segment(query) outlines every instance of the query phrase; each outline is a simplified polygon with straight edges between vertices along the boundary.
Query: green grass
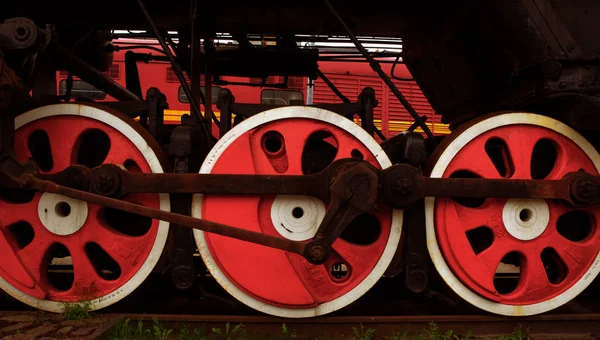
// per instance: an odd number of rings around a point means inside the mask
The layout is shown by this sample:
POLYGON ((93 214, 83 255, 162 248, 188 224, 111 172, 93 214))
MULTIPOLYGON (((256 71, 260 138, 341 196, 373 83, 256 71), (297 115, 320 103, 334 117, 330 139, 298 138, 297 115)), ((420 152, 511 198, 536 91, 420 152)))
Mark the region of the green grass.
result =
POLYGON ((514 332, 508 335, 504 335, 500 336, 497 340, 530 340, 529 333, 529 329, 524 330, 523 332, 521 325, 519 327, 512 331, 514 332))
POLYGON ((371 328, 365 329, 362 323, 361 323, 359 328, 355 327, 352 327, 353 333, 354 335, 353 340, 371 340, 375 331, 375 329, 371 328))
MULTIPOLYGON (((151 327, 146 328, 141 320, 136 323, 133 322, 129 319, 125 319, 121 321, 113 328, 113 332, 109 337, 109 339, 120 340, 151 340, 149 339, 162 340, 171 339, 173 331, 172 329, 167 329, 158 319, 154 318, 151 327)), ((199 339, 203 338, 194 338, 193 333, 188 337, 182 337, 183 340, 199 339)))
MULTIPOLYGON (((146 326, 141 320, 136 322, 129 319, 125 319, 119 322, 113 329, 109 339, 114 340, 210 340, 214 339, 231 340, 251 340, 258 339, 281 340, 304 339, 301 335, 289 330, 286 324, 282 325, 280 334, 256 334, 248 332, 245 325, 241 323, 234 325, 227 323, 223 328, 217 327, 209 329, 205 326, 195 328, 189 324, 171 329, 157 319, 153 319, 152 324, 146 326)), ((479 339, 472 336, 470 331, 463 335, 457 334, 451 330, 441 331, 436 323, 430 322, 427 328, 412 333, 407 331, 397 332, 393 335, 383 334, 376 334, 376 329, 365 327, 362 323, 352 328, 351 336, 339 336, 334 339, 347 340, 373 340, 377 339, 394 340, 462 340, 479 339)), ((493 340, 529 340, 528 330, 523 330, 520 325, 510 334, 499 336, 493 340)), ((319 338, 319 340, 328 340, 331 338, 319 338)))
POLYGON ((441 332, 438 327, 436 323, 430 321, 428 328, 420 331, 415 334, 405 331, 401 333, 397 332, 391 339, 398 340, 458 340, 467 340, 472 338, 470 330, 466 335, 456 335, 451 329, 445 332, 441 332))
POLYGON ((63 309, 62 318, 65 320, 81 320, 86 319, 91 317, 90 312, 92 308, 92 302, 86 301, 79 303, 62 303, 63 309))

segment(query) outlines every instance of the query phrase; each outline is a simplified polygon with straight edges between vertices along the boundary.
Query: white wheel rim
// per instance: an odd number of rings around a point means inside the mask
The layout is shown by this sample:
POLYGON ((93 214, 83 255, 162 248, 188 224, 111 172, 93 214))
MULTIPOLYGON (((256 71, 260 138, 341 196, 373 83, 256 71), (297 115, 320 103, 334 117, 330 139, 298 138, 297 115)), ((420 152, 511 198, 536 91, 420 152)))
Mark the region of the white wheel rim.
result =
MULTIPOLYGON (((451 289, 464 300, 479 308, 495 314, 510 316, 525 316, 543 313, 556 308, 570 301, 583 291, 594 279, 600 271, 600 252, 588 270, 580 280, 561 294, 548 300, 538 303, 526 305, 509 305, 490 301, 473 292, 462 283, 454 274, 445 261, 438 244, 435 231, 434 218, 435 197, 425 197, 425 208, 427 244, 431 259, 440 275, 451 289)), ((549 117, 528 113, 508 113, 489 118, 475 124, 464 131, 451 142, 442 152, 430 174, 431 178, 441 178, 450 162, 459 151, 474 138, 488 131, 501 126, 520 124, 534 125, 547 128, 557 132, 569 138, 582 149, 587 156, 591 159, 598 171, 600 171, 600 156, 592 145, 573 129, 562 123, 549 117)))
MULTIPOLYGON (((119 118, 107 112, 95 107, 78 104, 56 104, 41 107, 22 114, 15 118, 15 130, 20 128, 32 122, 46 117, 66 115, 82 116, 102 122, 111 126, 122 133, 135 145, 146 160, 153 173, 164 173, 157 157, 143 137, 130 126, 119 118)), ((123 299, 137 288, 148 276, 160 258, 168 236, 169 222, 159 221, 156 238, 149 254, 145 262, 129 281, 117 289, 108 294, 90 301, 90 309, 97 310, 109 306, 123 299)), ((22 292, 0 277, 0 288, 18 300, 31 306, 45 311, 59 313, 64 310, 64 303, 36 298, 22 292)), ((159 193, 160 209, 166 211, 170 211, 170 199, 168 194, 159 193)))
MULTIPOLYGON (((264 313, 282 317, 295 318, 313 317, 333 312, 350 304, 366 293, 382 276, 389 265, 398 246, 401 233, 403 214, 401 210, 392 210, 392 223, 389 238, 381 257, 372 271, 362 282, 346 294, 331 301, 314 307, 301 309, 280 307, 267 304, 247 294, 241 290, 225 276, 216 263, 209 251, 203 231, 194 230, 194 234, 200 254, 211 274, 223 288, 235 298, 248 306, 264 313)), ((329 123, 343 129, 361 141, 370 151, 383 169, 391 166, 390 160, 375 140, 357 125, 344 117, 328 111, 312 107, 281 107, 260 113, 242 122, 221 138, 211 151, 200 169, 200 173, 210 173, 212 169, 222 152, 241 135, 259 126, 272 121, 289 118, 307 118, 329 123)), ((192 205, 192 217, 202 218, 202 195, 194 195, 192 205)))

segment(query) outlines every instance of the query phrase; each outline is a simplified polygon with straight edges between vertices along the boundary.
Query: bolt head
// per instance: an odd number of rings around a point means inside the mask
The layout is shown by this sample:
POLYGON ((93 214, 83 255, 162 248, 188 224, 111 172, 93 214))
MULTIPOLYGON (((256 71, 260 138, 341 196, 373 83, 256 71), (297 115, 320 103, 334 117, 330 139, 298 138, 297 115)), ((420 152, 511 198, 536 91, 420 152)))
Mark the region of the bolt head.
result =
POLYGON ((406 195, 411 192, 412 188, 412 184, 411 183, 408 179, 404 178, 401 178, 397 180, 395 184, 395 188, 397 192, 403 195, 406 195))
POLYGON ((26 189, 31 187, 33 184, 33 178, 29 175, 25 175, 20 179, 20 183, 21 187, 26 189))
POLYGON ((306 260, 313 264, 323 264, 328 259, 329 255, 329 246, 325 242, 318 240, 314 240, 306 246, 304 252, 304 256, 306 260))

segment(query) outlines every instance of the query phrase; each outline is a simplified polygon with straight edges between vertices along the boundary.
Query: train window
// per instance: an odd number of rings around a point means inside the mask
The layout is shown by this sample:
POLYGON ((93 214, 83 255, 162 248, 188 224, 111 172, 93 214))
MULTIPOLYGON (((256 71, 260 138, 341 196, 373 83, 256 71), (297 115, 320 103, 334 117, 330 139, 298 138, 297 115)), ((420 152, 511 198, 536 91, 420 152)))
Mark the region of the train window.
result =
MULTIPOLYGON (((179 102, 184 103, 189 103, 189 101, 184 91, 182 86, 179 86, 178 92, 178 96, 179 102)), ((221 87, 217 86, 212 86, 212 91, 211 89, 212 95, 212 103, 214 104, 216 103, 218 99, 218 95, 221 89, 221 87)), ((201 87, 201 92, 205 95, 205 91, 204 87, 201 87)))
MULTIPOLYGON (((73 80, 73 83, 71 91, 71 97, 76 98, 86 98, 94 100, 104 100, 107 94, 101 91, 90 84, 82 80, 73 80)), ((62 79, 59 84, 59 94, 65 96, 67 89, 67 79, 62 79)))
POLYGON ((299 91, 265 89, 261 93, 261 104, 284 105, 303 105, 304 102, 303 97, 303 92, 299 91))

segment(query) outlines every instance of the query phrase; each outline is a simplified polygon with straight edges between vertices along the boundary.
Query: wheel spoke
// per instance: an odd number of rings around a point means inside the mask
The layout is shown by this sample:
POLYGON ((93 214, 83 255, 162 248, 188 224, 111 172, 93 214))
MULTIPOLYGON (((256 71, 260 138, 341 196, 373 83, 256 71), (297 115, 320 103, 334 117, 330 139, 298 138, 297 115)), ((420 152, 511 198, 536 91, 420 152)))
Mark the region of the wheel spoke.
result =
POLYGON ((510 294, 517 298, 542 299, 552 293, 553 288, 548 279, 544 265, 541 259, 541 252, 535 248, 533 249, 528 249, 524 254, 524 262, 521 267, 521 273, 519 285, 515 291, 510 294))
POLYGON ((514 249, 509 242, 495 241, 490 247, 484 250, 479 254, 477 256, 478 263, 481 269, 471 268, 469 270, 473 280, 479 285, 483 287, 490 292, 495 292, 496 290, 493 280, 497 269, 503 258, 514 249))
POLYGON ((590 174, 598 173, 593 163, 590 161, 588 156, 579 148, 569 143, 564 142, 556 145, 556 158, 554 166, 546 178, 549 179, 561 179, 565 174, 582 170, 590 174), (581 160, 576 162, 573 161, 574 159, 581 160))
POLYGON ((4 202, 0 202, 0 230, 1 230, 15 223, 23 221, 29 223, 33 226, 37 225, 36 221, 38 213, 37 209, 37 205, 39 200, 40 194, 36 194, 36 195, 32 201, 27 203, 21 204, 17 204, 4 202))
POLYGON ((46 263, 47 256, 46 256, 52 243, 42 239, 34 238, 33 242, 23 249, 17 252, 22 264, 30 275, 38 285, 47 289, 45 286, 46 278, 43 276, 48 264, 46 263))
MULTIPOLYGON (((449 163, 445 173, 445 177, 453 176, 462 171, 467 171, 479 177, 484 178, 499 179, 501 177, 493 162, 486 153, 485 148, 485 141, 475 140, 467 144, 463 149, 465 155, 472 154, 480 155, 477 157, 463 157, 459 155, 449 163)), ((456 175, 456 177, 461 177, 463 176, 456 175)))
POLYGON ((304 120, 299 120, 293 124, 273 124, 263 128, 258 128, 255 132, 251 134, 251 142, 252 154, 257 172, 263 174, 302 174, 302 161, 303 151, 309 137, 315 132, 323 128, 322 126, 313 124, 304 120))
MULTIPOLYGON (((30 274, 26 268, 28 257, 24 258, 18 255, 18 251, 15 251, 6 238, 3 233, 0 233, 0 249, 3 249, 3 255, 0 262, 0 269, 27 288, 33 288, 38 281, 39 283, 39 277, 30 274)), ((35 269, 32 273, 36 273, 35 269)))
POLYGON ((502 219, 502 209, 503 203, 507 200, 497 199, 487 199, 482 206, 473 208, 462 205, 449 199, 447 199, 437 204, 443 204, 447 206, 445 219, 453 222, 448 224, 448 227, 455 228, 455 232, 464 232, 472 230, 476 228, 484 226, 494 230, 495 234, 501 236, 506 233, 502 219))
POLYGON ((506 143, 508 150, 514 169, 513 175, 510 177, 516 179, 531 179, 531 161, 534 148, 536 143, 541 139, 539 135, 535 130, 533 132, 528 126, 523 126, 518 129, 507 129, 499 133, 499 137, 506 143))
POLYGON ((148 238, 153 235, 137 236, 130 236, 122 234, 110 228, 102 227, 103 230, 97 238, 90 239, 88 242, 93 242, 98 244, 111 258, 117 262, 120 267, 122 273, 129 273, 134 270, 139 263, 144 261, 140 257, 144 251, 139 246, 144 238, 148 238))
MULTIPOLYGON (((74 277, 72 290, 78 295, 82 293, 93 294, 98 293, 95 291, 84 291, 91 288, 95 290, 100 289, 99 285, 103 285, 103 280, 90 261, 89 256, 86 254, 83 243, 76 243, 68 246, 69 251, 71 255, 73 266, 74 277)), ((96 296, 87 296, 87 299, 91 299, 96 298, 96 296)))

